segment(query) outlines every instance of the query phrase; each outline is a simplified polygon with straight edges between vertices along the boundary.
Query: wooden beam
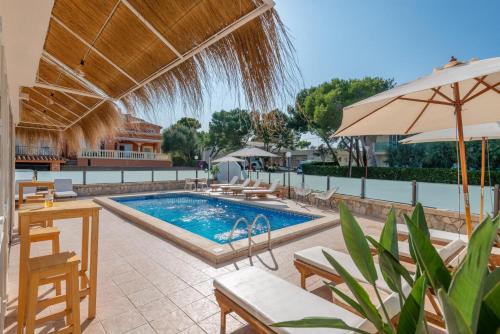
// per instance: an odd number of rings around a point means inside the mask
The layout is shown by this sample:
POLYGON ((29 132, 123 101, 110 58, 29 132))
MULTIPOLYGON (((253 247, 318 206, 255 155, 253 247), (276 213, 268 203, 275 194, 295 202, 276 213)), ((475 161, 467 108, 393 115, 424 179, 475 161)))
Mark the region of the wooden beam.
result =
POLYGON ((470 96, 466 99, 461 100, 462 105, 485 93, 488 91, 493 89, 500 85, 500 81, 498 82, 492 86, 487 87, 482 90, 471 96, 470 96))
MULTIPOLYGON (((454 102, 453 100, 443 93, 439 91, 439 87, 438 89, 434 88, 432 88, 432 92, 433 91, 439 95, 444 98, 448 101, 453 104, 454 102)), ((433 100, 433 97, 431 97, 431 100, 433 100)))
POLYGON ((33 122, 27 121, 19 121, 19 123, 21 123, 31 125, 40 125, 52 127, 61 128, 61 126, 58 126, 46 123, 33 122))
MULTIPOLYGON (((44 116, 46 116, 50 118, 61 125, 59 125, 57 126, 64 127, 67 125, 65 124, 59 120, 45 113, 34 107, 30 105, 25 102, 23 102, 22 105, 28 108, 33 111, 37 112, 44 116)), ((58 116, 60 116, 59 114, 58 116)), ((53 124, 55 124, 54 122, 53 124)))
MULTIPOLYGON (((72 100, 76 103, 87 109, 87 110, 91 108, 90 107, 80 101, 69 94, 65 92, 60 91, 60 93, 64 95, 72 100)), ((37 75, 37 80, 44 81, 41 83, 50 84, 47 81, 38 76, 37 75)))
POLYGON ((19 125, 15 127, 21 128, 34 129, 40 130, 55 131, 64 131, 60 129, 55 129, 45 128, 37 127, 25 126, 19 125))
POLYGON ((49 96, 47 96, 45 95, 33 88, 31 88, 30 91, 34 92, 39 95, 46 99, 52 99, 53 103, 61 108, 65 110, 76 117, 77 117, 81 116, 77 114, 72 111, 66 107, 56 101, 49 96))
POLYGON ((136 84, 140 83, 136 80, 124 70, 93 46, 86 41, 80 36, 72 30, 60 20, 56 17, 52 15, 51 18, 58 24, 62 27, 86 46, 87 47, 91 50, 97 54, 111 65, 122 74, 125 76, 130 80, 136 84))
POLYGON ((183 55, 161 34, 149 21, 145 18, 126 0, 121 0, 122 3, 141 21, 156 37, 162 41, 164 45, 165 45, 174 52, 177 56, 178 57, 182 59, 183 55))
POLYGON ((97 87, 92 83, 86 79, 76 74, 76 72, 61 61, 46 51, 44 50, 42 53, 42 59, 47 61, 54 65, 61 71, 65 74, 69 76, 73 79, 77 81, 87 88, 91 92, 98 95, 100 99, 111 99, 107 94, 97 87))
POLYGON ((106 100, 102 100, 100 101, 80 117, 74 121, 69 124, 64 130, 66 130, 72 126, 85 117, 105 102, 106 102, 106 100))
MULTIPOLYGON (((486 76, 481 77, 483 78, 475 78, 476 81, 485 86, 491 89, 500 94, 500 90, 499 90, 493 86, 485 82, 484 80, 486 76)), ((498 83, 497 84, 498 86, 498 83)))
POLYGON ((45 110, 49 111, 64 119, 70 123, 71 123, 71 120, 62 115, 46 106, 34 100, 29 100, 34 103, 35 103, 40 106, 45 110))
POLYGON ((103 97, 95 94, 89 93, 83 91, 70 88, 52 84, 48 83, 43 83, 35 82, 32 87, 38 87, 61 92, 66 93, 83 96, 99 99, 103 99, 103 97))

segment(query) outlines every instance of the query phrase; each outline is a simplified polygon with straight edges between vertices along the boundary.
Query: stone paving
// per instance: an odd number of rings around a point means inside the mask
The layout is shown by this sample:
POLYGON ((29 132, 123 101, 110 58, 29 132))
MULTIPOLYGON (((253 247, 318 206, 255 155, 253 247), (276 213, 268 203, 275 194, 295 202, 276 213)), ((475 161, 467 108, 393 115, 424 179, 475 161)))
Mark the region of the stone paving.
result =
MULTIPOLYGON (((212 281, 216 277, 249 265, 260 267, 299 286, 299 275, 293 265, 293 252, 316 245, 321 245, 345 252, 345 247, 341 235, 340 227, 331 228, 276 247, 271 251, 267 251, 256 254, 251 258, 244 258, 216 267, 202 260, 188 251, 154 235, 104 209, 100 216, 100 230, 98 276, 97 317, 91 321, 87 319, 87 298, 81 302, 82 333, 219 333, 220 313, 213 294, 212 281)), ((9 301, 6 319, 5 333, 11 334, 16 332, 16 316, 19 244, 14 244, 11 249, 8 276, 8 291, 9 301)), ((61 231, 61 249, 79 251, 81 247, 81 223, 78 219, 56 221, 61 231)), ((236 315, 228 317, 228 333, 254 333, 241 318, 236 315)), ((359 217, 360 222, 366 234, 379 234, 382 224, 376 220, 359 217)), ((332 298, 324 288, 320 278, 315 277, 308 280, 308 289, 326 298, 332 298)), ((50 249, 48 244, 39 243, 32 246, 32 255, 40 255, 47 253, 50 249)), ((61 326, 61 322, 54 322, 36 329, 41 333, 47 333, 61 326)), ((50 285, 39 292, 48 295, 55 293, 50 285)), ((293 201, 284 201, 287 205, 297 207, 293 201)), ((46 312, 53 312, 57 307, 51 306, 46 312)), ((301 205, 306 212, 309 207, 301 205)))

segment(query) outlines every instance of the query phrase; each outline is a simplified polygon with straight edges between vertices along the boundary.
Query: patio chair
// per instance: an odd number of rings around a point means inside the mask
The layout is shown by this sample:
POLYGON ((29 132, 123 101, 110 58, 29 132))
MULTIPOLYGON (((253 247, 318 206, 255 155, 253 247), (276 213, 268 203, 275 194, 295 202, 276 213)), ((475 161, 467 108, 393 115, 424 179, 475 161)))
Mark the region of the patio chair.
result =
POLYGON ((186 178, 185 181, 184 191, 185 190, 190 190, 190 191, 194 189, 196 186, 195 182, 194 180, 190 178, 186 178))
POLYGON ((314 194, 316 207, 317 205, 318 207, 320 202, 328 203, 328 206, 332 207, 331 199, 333 195, 337 192, 338 188, 335 188, 324 192, 314 194))
POLYGON ((258 196, 256 197, 261 198, 267 197, 267 195, 279 195, 280 191, 281 190, 277 189, 280 183, 280 181, 279 180, 275 180, 268 189, 253 189, 243 190, 242 192, 245 196, 248 199, 254 196, 258 196))
POLYGON ((296 201, 299 201, 299 199, 302 199, 303 202, 312 192, 311 188, 305 187, 297 188, 299 187, 294 187, 294 190, 296 201))
POLYGON ((198 186, 200 190, 207 189, 209 188, 208 183, 208 179, 206 178, 200 178, 198 182, 198 186))
POLYGON ((212 190, 218 189, 223 186, 234 185, 235 185, 238 180, 238 176, 233 176, 233 177, 229 183, 211 184, 210 186, 212 190))
POLYGON ((252 179, 248 178, 244 180, 242 184, 227 185, 223 185, 219 187, 221 188, 223 193, 227 193, 231 191, 232 189, 236 188, 247 187, 251 181, 251 180, 252 179))
POLYGON ((63 199, 66 198, 75 198, 78 196, 76 192, 73 191, 72 179, 55 179, 54 182, 54 192, 55 198, 63 199))
MULTIPOLYGON (((37 188, 35 187, 24 187, 23 192, 23 198, 25 199, 28 197, 36 196, 37 190, 37 188)), ((15 201, 18 201, 19 199, 19 182, 32 181, 30 180, 16 180, 15 183, 15 201)))
MULTIPOLYGON (((304 290, 264 270, 254 267, 248 267, 216 278, 213 283, 215 290, 215 297, 221 309, 220 333, 225 333, 226 327, 226 315, 234 311, 246 321, 259 333, 289 333, 300 334, 304 333, 327 334, 352 333, 351 331, 328 328, 302 328, 270 327, 274 323, 290 320, 296 320, 312 316, 340 318, 350 326, 372 333, 376 332, 375 328, 370 322, 359 315, 345 308, 304 290)), ((382 300, 391 319, 395 319, 399 313, 399 303, 397 294, 392 293, 382 300)))

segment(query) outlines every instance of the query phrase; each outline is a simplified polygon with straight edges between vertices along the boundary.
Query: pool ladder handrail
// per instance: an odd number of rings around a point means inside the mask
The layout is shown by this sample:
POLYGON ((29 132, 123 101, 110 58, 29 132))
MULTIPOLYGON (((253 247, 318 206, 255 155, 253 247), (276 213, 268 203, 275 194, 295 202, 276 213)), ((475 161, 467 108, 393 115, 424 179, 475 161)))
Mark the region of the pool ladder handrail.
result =
POLYGON ((267 227, 268 237, 268 249, 271 250, 271 234, 270 223, 268 219, 265 215, 261 214, 258 214, 250 225, 248 221, 245 217, 240 217, 234 224, 229 237, 229 241, 231 242, 235 229, 236 229, 240 222, 244 222, 247 228, 248 242, 248 256, 251 257, 252 255, 252 233, 251 233, 255 227, 256 223, 260 220, 258 219, 264 219, 266 223, 267 227))

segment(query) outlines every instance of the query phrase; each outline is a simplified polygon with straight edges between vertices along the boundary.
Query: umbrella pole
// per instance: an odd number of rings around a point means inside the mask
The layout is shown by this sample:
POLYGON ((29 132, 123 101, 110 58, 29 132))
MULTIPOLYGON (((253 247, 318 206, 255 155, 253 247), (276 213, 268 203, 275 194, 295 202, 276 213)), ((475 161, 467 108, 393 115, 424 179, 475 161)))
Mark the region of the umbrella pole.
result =
POLYGON ((484 193, 485 173, 485 163, 486 143, 486 138, 484 137, 482 138, 481 157, 481 181, 480 202, 480 212, 479 221, 482 222, 484 213, 484 193))
POLYGON ((459 143, 459 152, 461 171, 463 191, 464 201, 465 218, 468 238, 470 238, 473 228, 472 229, 472 223, 469 196, 467 168, 465 146, 463 132, 462 109, 462 105, 460 99, 459 87, 458 83, 454 83, 453 87, 455 103, 455 111, 457 124, 457 128, 459 143))

